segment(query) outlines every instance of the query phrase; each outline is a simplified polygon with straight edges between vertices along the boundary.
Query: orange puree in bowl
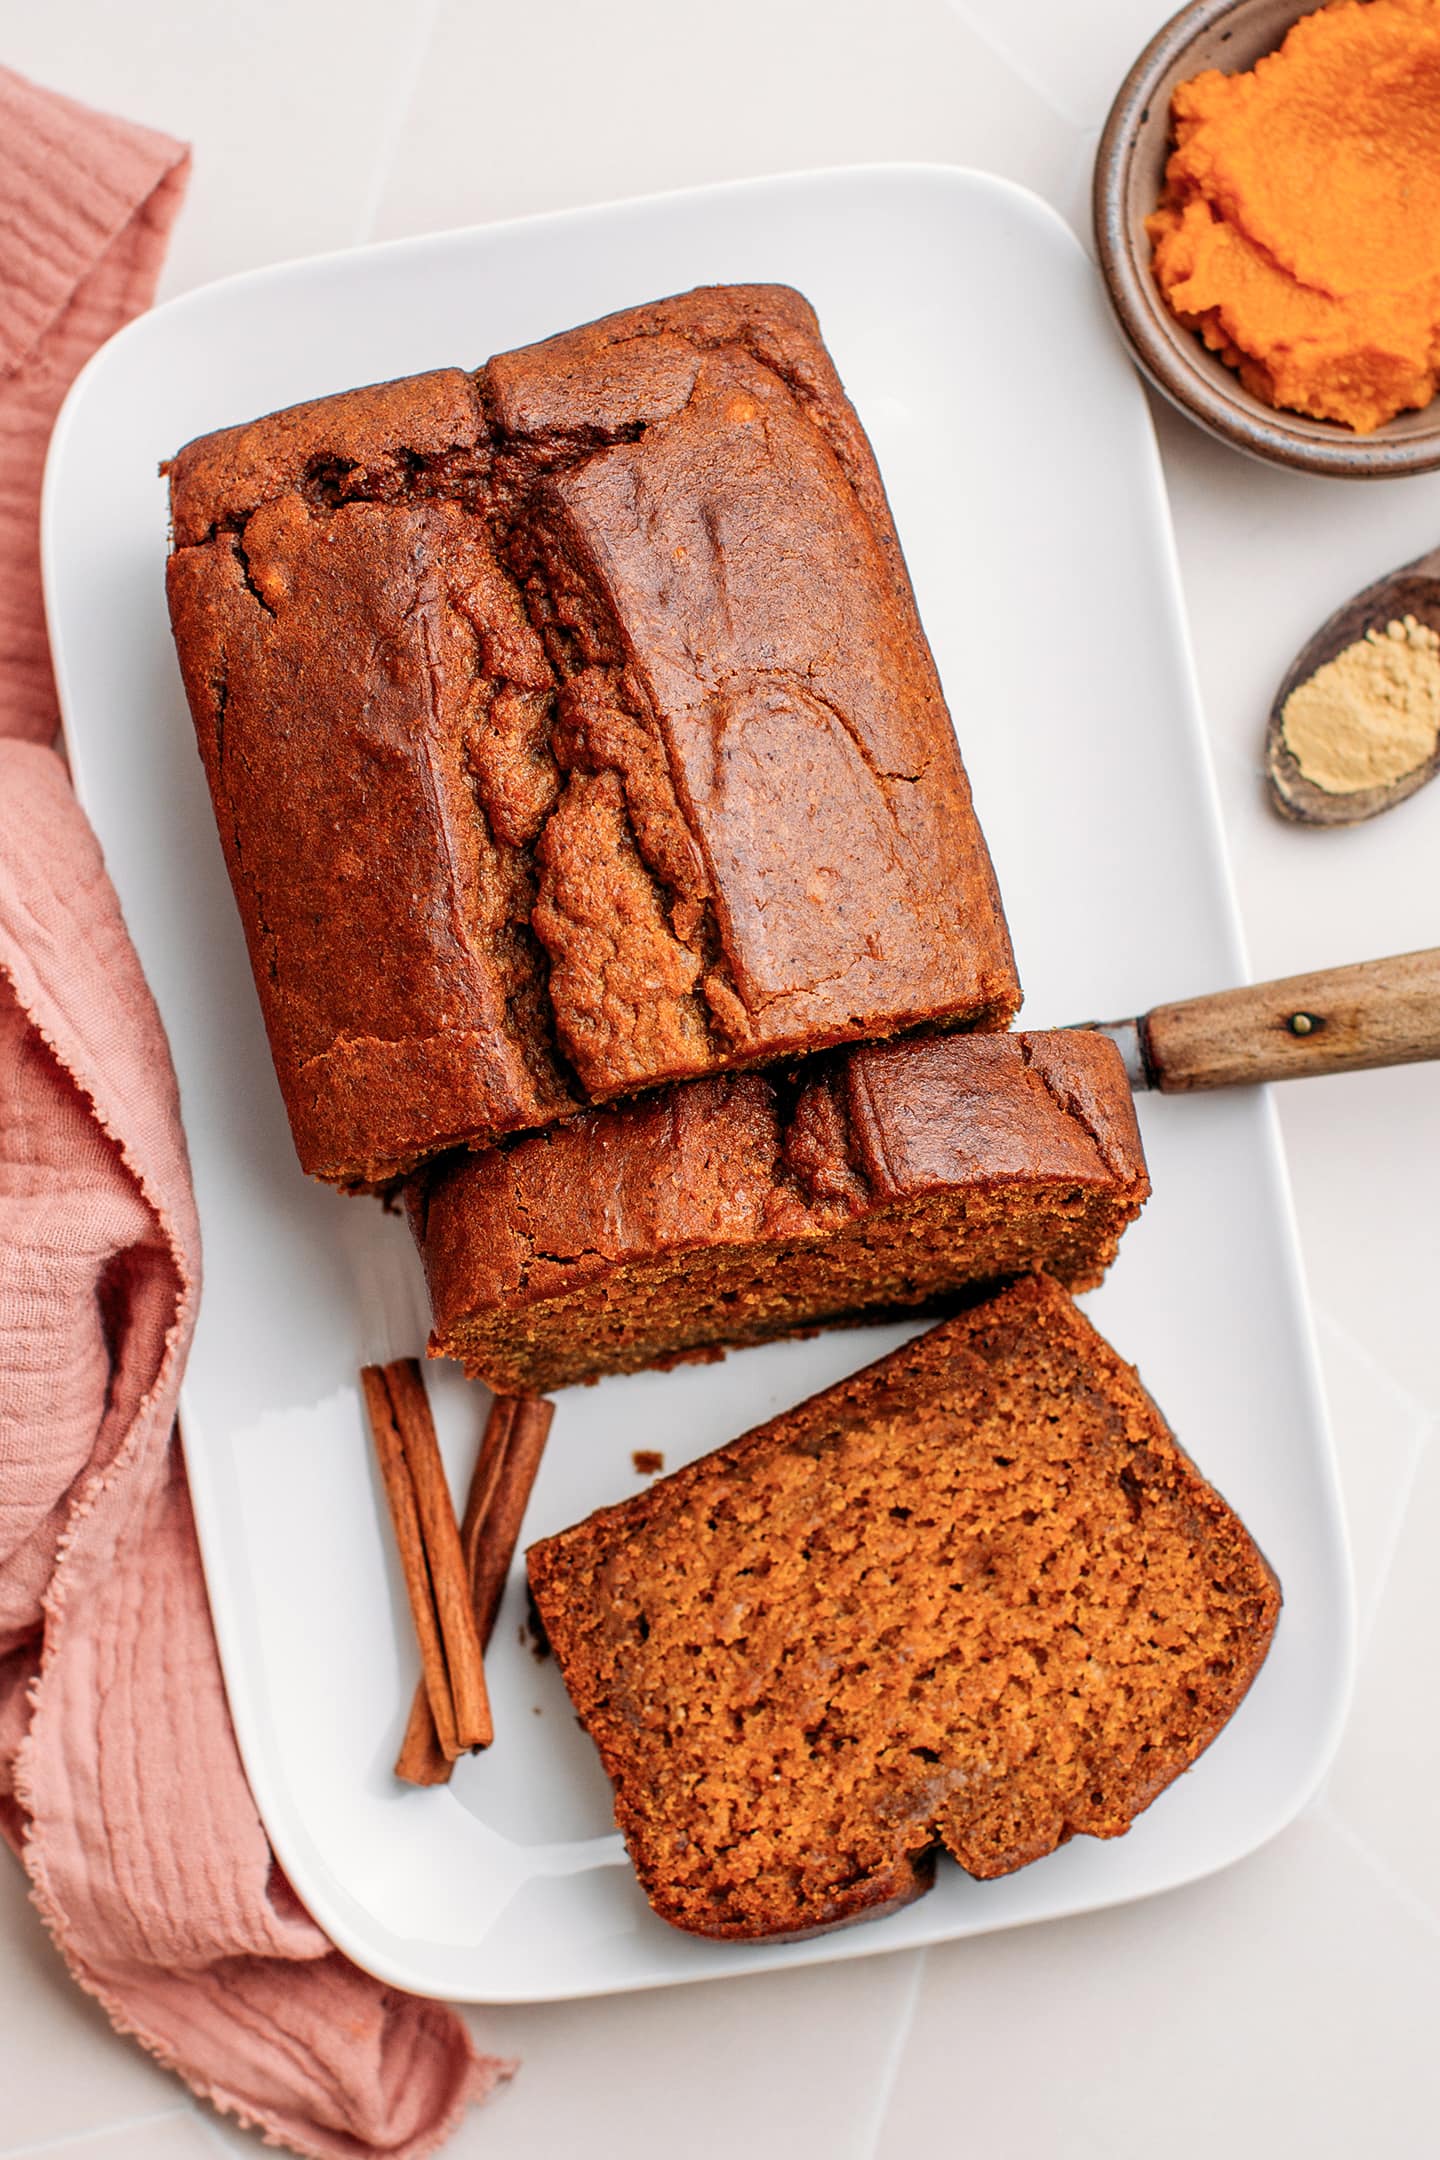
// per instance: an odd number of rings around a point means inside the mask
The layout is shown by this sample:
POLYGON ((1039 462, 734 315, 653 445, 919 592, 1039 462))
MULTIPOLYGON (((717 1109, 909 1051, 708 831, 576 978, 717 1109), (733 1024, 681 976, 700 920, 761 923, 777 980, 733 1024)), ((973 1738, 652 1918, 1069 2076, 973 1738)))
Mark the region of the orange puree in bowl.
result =
POLYGON ((1147 222, 1158 281, 1171 308, 1267 402, 1368 432, 1400 411, 1429 403, 1440 371, 1440 0, 1348 0, 1303 18, 1251 72, 1230 77, 1210 69, 1176 88, 1172 109, 1176 138, 1159 207, 1147 222))

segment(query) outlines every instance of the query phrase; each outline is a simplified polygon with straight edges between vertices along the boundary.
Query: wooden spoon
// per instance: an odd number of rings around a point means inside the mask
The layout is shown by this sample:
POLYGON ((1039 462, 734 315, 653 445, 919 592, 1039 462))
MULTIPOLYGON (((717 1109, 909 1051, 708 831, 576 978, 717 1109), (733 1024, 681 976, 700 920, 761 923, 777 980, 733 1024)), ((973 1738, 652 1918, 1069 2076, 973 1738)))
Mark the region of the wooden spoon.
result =
POLYGON ((1338 826, 1368 820, 1409 797, 1440 771, 1440 744, 1433 756, 1392 783, 1340 793, 1323 790, 1306 778, 1284 741, 1282 713, 1293 690, 1373 628, 1381 630, 1408 615, 1440 634, 1440 552, 1439 548, 1368 586, 1332 614, 1296 657, 1273 700, 1266 735, 1266 768, 1273 805, 1286 818, 1311 825, 1338 826))

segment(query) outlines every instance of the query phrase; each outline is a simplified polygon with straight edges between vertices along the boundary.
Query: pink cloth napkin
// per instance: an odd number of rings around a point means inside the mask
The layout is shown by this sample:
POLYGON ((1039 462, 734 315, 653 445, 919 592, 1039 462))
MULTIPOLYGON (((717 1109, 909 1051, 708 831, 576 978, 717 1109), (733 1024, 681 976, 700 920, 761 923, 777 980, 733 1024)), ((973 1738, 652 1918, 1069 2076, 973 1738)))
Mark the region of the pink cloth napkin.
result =
POLYGON ((304 1911, 278 1869, 243 1776, 227 1714, 174 1425, 175 1402, 200 1284, 198 1232, 167 1044, 94 840, 49 742, 56 722, 36 552, 44 444, 66 386, 95 345, 149 301, 187 173, 187 152, 168 138, 87 110, 0 70, 0 1823, 30 1874, 34 1898, 73 1974, 125 2029, 212 2102, 307 2155, 413 2157, 433 2150, 505 2069, 478 2056, 453 2012, 385 1987, 344 1961, 304 1911))

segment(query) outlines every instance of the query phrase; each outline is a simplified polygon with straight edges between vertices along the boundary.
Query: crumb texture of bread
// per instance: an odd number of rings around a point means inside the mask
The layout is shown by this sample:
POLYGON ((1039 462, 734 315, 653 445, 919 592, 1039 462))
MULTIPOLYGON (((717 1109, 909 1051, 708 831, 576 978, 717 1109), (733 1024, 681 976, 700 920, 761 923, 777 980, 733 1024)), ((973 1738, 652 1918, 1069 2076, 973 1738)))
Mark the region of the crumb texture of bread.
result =
POLYGON ((780 287, 726 287, 678 296, 492 359, 475 377, 453 369, 321 400, 192 442, 172 463, 169 598, 177 648, 296 1145, 307 1170, 342 1186, 380 1184, 451 1145, 481 1145, 642 1089, 932 1024, 995 1029, 1013 1017, 1020 991, 995 881, 874 459, 804 300, 780 287))
POLYGON ((1115 1045, 1097 1033, 927 1035, 830 1053, 780 1077, 750 1073, 684 1083, 490 1150, 448 1158, 411 1189, 411 1218, 426 1266, 434 1321, 432 1353, 454 1357, 500 1392, 538 1391, 862 1315, 943 1309, 969 1287, 1041 1270, 1078 1289, 1098 1282, 1150 1190, 1128 1082, 1115 1045))
POLYGON ((1257 1675, 1279 1618, 1280 1588, 1244 1526, 1183 1453, 1139 1381, 1054 1282, 1032 1276, 920 1337, 893 1355, 637 1495, 530 1549, 530 1589, 575 1707, 614 1783, 617 1820, 650 1902, 673 1925, 714 1938, 799 1935, 872 1915, 928 1888, 938 1849, 984 1880, 1042 1858, 1075 1834, 1116 1837, 1216 1738, 1257 1675))

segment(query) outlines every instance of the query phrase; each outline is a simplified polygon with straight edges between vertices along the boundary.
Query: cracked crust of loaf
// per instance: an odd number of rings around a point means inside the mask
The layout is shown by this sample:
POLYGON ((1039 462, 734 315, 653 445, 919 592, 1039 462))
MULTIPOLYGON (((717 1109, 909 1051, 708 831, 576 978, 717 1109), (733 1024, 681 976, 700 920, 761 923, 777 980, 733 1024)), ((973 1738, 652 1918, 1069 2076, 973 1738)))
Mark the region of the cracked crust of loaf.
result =
POLYGON ((921 1025, 1004 1027, 1019 1001, 1013 959, 989 862, 874 460, 803 299, 780 287, 729 287, 681 295, 498 357, 473 377, 453 369, 318 401, 191 443, 171 464, 170 607, 183 674, 297 1149, 312 1174, 349 1187, 383 1183, 448 1145, 479 1145, 643 1088, 921 1025))
POLYGON ((1061 1031, 1028 1035, 952 1034, 849 1048, 780 1074, 748 1074, 684 1083, 496 1148, 445 1160, 409 1188, 410 1216, 427 1272, 433 1316, 432 1354, 454 1357, 500 1393, 538 1391, 863 1316, 946 1309, 973 1286, 1041 1270, 1078 1289, 1098 1282, 1150 1190, 1129 1087, 1116 1046, 1099 1033, 1061 1031))
POLYGON ((719 1939, 799 1936, 865 1917, 924 1892, 941 1849, 983 1881, 1034 1862, 1076 1834, 1116 1837, 1219 1735, 1264 1662, 1281 1607, 1278 1583, 1244 1526, 1185 1455, 1136 1377, 1053 1282, 1029 1277, 821 1395, 529 1552, 530 1589, 573 1702, 614 1783, 616 1817, 651 1905, 674 1926, 719 1939))

